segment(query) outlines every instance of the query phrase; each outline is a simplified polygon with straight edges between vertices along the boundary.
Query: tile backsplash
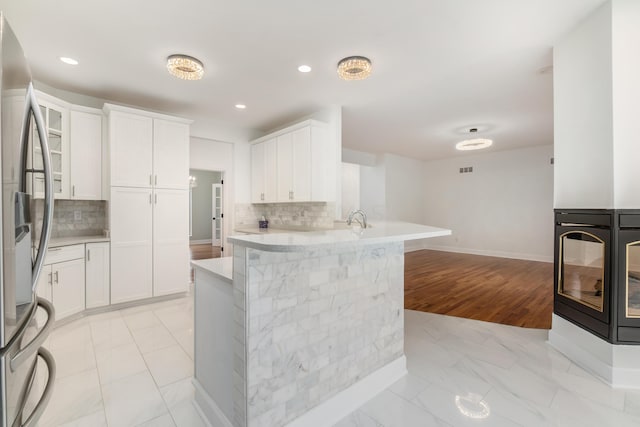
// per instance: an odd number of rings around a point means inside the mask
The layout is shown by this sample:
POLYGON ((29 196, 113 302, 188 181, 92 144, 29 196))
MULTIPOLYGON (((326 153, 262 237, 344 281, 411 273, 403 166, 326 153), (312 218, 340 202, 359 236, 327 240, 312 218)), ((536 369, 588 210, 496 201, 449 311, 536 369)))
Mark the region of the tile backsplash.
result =
POLYGON ((276 228, 294 227, 317 228, 333 228, 335 216, 335 207, 334 203, 318 202, 311 202, 307 203, 284 203, 262 204, 245 204, 237 203, 235 209, 235 226, 258 226, 258 220, 263 216, 269 221, 269 226, 276 228))
MULTIPOLYGON (((75 200, 55 200, 54 205, 54 216, 52 224, 52 228, 51 237, 72 237, 90 235, 102 235, 104 230, 108 228, 107 207, 107 201, 75 200), (78 211, 78 217, 75 216, 78 211)), ((43 199, 37 199, 32 203, 33 211, 32 217, 35 224, 41 224, 44 204, 43 199)), ((40 230, 35 230, 39 236, 40 230)))

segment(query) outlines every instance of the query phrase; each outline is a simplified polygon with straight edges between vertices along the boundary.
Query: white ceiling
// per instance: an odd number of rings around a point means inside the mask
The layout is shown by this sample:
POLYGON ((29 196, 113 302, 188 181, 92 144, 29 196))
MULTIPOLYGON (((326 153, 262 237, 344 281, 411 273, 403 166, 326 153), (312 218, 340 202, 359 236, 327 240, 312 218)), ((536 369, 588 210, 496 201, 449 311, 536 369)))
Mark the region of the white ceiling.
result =
POLYGON ((553 142, 552 74, 539 71, 552 63, 552 44, 605 0, 252 0, 110 0, 106 1, 68 0, 0 0, 0 6, 24 47, 36 79, 57 88, 195 119, 200 125, 208 121, 218 126, 265 131, 332 104, 343 105, 343 147, 370 152, 390 152, 423 160, 458 155, 453 147, 471 125, 481 128, 479 134, 494 139, 493 151, 553 142), (200 58, 206 67, 205 79, 196 82, 182 81, 169 76, 164 66, 167 55, 182 53, 200 58), (363 55, 373 60, 373 75, 365 81, 346 82, 336 78, 335 65, 343 56, 363 55), (76 68, 60 63, 58 56, 70 56, 81 61, 76 68), (314 67, 310 74, 300 74, 296 68, 302 63, 314 67), (247 110, 234 109, 236 103, 247 104, 247 110))

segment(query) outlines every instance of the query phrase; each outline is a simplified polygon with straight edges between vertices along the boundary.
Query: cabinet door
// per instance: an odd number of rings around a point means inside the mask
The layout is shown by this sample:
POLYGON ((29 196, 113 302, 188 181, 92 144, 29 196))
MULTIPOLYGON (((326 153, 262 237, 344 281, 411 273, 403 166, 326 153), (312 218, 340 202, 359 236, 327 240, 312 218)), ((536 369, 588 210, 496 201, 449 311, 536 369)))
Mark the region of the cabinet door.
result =
POLYGON ((188 190, 174 190, 156 189, 154 194, 153 233, 153 295, 158 296, 187 291, 189 280, 189 263, 188 190))
POLYGON ((153 127, 151 118, 122 112, 112 112, 109 116, 109 141, 111 157, 110 162, 110 177, 112 186, 138 187, 149 188, 152 184, 152 164, 153 154, 152 145, 153 127))
POLYGON ((187 124, 158 119, 154 119, 153 148, 154 185, 159 188, 188 189, 189 165, 189 125, 187 124))
POLYGON ((251 199, 252 203, 265 203, 265 155, 266 143, 259 143, 251 146, 251 199))
MULTIPOLYGON (((52 273, 50 265, 44 265, 38 280, 36 292, 38 297, 44 298, 50 302, 52 302, 52 273)), ((39 309, 36 315, 36 323, 39 328, 43 326, 47 320, 47 316, 45 310, 39 309)))
POLYGON ((277 141, 275 138, 265 142, 265 171, 264 178, 265 182, 264 186, 265 198, 265 202, 273 202, 277 201, 277 172, 278 167, 277 146, 277 141))
POLYGON ((110 297, 110 265, 109 242, 101 242, 99 243, 90 243, 86 244, 85 266, 86 270, 86 309, 93 308, 109 305, 110 297))
POLYGON ((81 200, 100 200, 102 184, 102 115, 78 111, 70 111, 70 154, 71 166, 70 170, 71 182, 71 198, 81 200))
POLYGON ((52 264, 53 280, 52 293, 54 306, 56 311, 56 320, 60 320, 73 314, 81 312, 85 309, 85 263, 84 258, 52 264))
POLYGON ((287 202, 291 201, 292 183, 292 159, 292 133, 288 133, 277 137, 277 202, 287 202))
MULTIPOLYGON (((291 200, 296 201, 311 201, 311 166, 312 161, 311 152, 311 127, 306 127, 292 132, 292 179, 291 200)), ((313 158, 313 162, 319 162, 320 159, 313 158)), ((325 177, 319 177, 321 180, 325 177)))
POLYGON ((151 189, 112 187, 110 205, 111 231, 111 303, 113 304, 145 298, 152 297, 152 194, 151 189))

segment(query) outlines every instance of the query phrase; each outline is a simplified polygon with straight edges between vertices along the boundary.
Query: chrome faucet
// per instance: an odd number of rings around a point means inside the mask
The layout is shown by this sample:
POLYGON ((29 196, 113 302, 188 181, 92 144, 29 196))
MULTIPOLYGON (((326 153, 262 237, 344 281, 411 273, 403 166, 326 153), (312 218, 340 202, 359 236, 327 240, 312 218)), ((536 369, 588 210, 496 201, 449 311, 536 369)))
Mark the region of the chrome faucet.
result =
POLYGON ((353 221, 356 221, 363 229, 367 228, 367 217, 363 210, 359 209, 357 210, 352 210, 349 214, 347 220, 347 225, 351 226, 353 221), (362 220, 361 222, 360 219, 354 217, 359 214, 362 220))

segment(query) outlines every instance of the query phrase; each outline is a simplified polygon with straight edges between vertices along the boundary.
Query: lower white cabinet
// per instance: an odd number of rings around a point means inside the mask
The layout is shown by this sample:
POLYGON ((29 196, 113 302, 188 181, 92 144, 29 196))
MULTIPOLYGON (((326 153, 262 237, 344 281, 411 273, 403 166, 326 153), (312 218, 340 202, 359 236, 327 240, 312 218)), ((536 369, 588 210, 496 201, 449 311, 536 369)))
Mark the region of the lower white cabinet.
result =
POLYGON ((108 242, 100 242, 98 243, 87 243, 85 251, 85 269, 86 309, 101 307, 109 305, 110 301, 110 246, 108 242))
POLYGON ((151 297, 153 293, 152 280, 153 252, 152 225, 153 217, 152 190, 143 188, 119 187, 112 187, 110 203, 111 231, 111 303, 114 304, 151 297))
MULTIPOLYGON (((37 295, 52 302, 55 308, 56 321, 85 310, 85 273, 84 244, 49 249, 38 283, 37 295)), ((42 319, 38 318, 38 324, 42 319)))
POLYGON ((189 280, 189 224, 188 219, 189 193, 185 190, 156 189, 154 193, 153 226, 153 296, 159 296, 187 291, 189 280))

